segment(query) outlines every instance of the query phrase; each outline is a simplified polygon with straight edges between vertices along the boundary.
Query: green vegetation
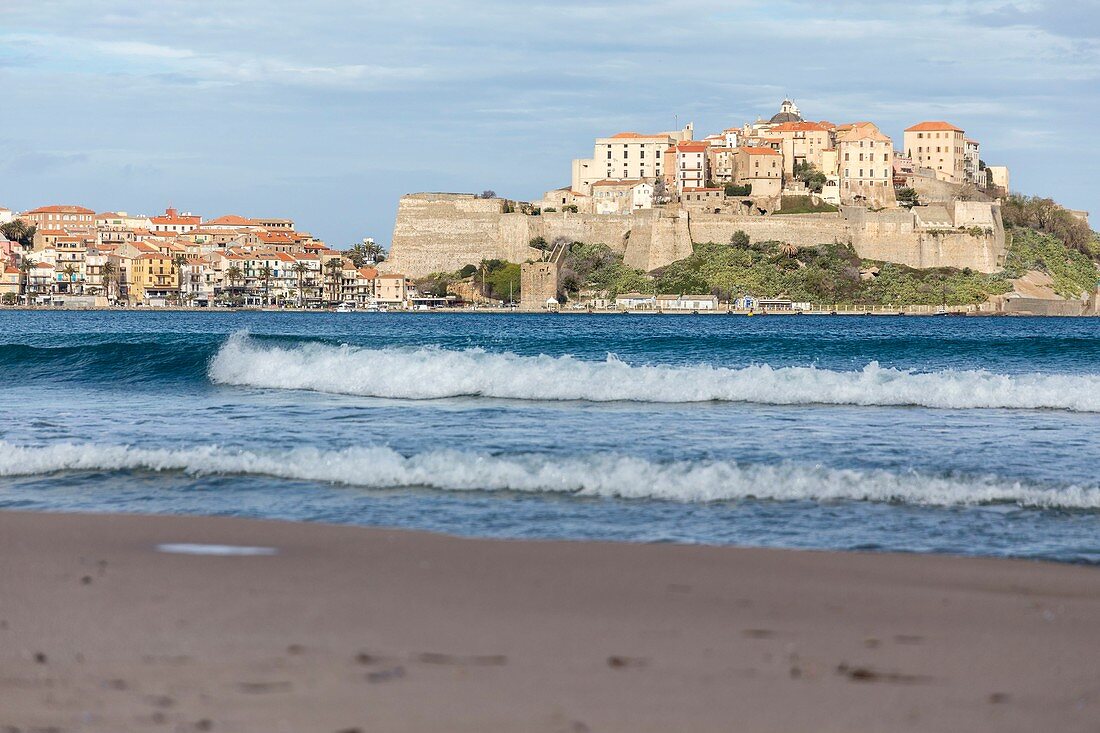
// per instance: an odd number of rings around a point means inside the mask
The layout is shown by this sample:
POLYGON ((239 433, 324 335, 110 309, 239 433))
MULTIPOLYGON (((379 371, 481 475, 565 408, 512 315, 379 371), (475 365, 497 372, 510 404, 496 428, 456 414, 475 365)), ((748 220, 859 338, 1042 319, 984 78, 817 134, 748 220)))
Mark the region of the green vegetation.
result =
POLYGON ((815 201, 811 196, 783 196, 780 210, 773 212, 776 214, 799 214, 822 213, 834 213, 839 211, 838 207, 823 202, 815 201))
POLYGON ((17 243, 26 248, 30 248, 33 244, 33 240, 36 230, 35 226, 29 226, 19 219, 0 225, 0 232, 9 240, 17 243))
POLYGON ((4 305, 9 306, 16 305, 18 300, 18 296, 14 293, 4 293, 1 299, 0 297, 0 302, 4 305))
POLYGON ((714 293, 721 299, 734 298, 741 294, 772 297, 785 296, 796 301, 808 301, 820 304, 940 304, 959 305, 982 302, 992 295, 1007 292, 1012 288, 1003 275, 988 275, 950 268, 919 270, 898 265, 860 260, 848 244, 834 243, 805 249, 775 241, 751 243, 747 246, 698 244, 690 257, 671 264, 658 274, 658 291, 668 293, 714 293), (868 279, 861 278, 861 271, 868 274, 868 279))
POLYGON ((751 184, 737 185, 731 184, 727 184, 724 188, 725 195, 731 197, 746 196, 750 196, 752 188, 751 184))
POLYGON ((1006 268, 1006 276, 1014 278, 1020 277, 1030 270, 1036 270, 1051 275, 1055 292, 1064 298, 1077 298, 1084 292, 1094 290, 1100 277, 1095 261, 1080 251, 1069 246, 1055 236, 1026 228, 1018 227, 1006 232, 1010 240, 1006 268))
POLYGON ((826 175, 822 172, 818 170, 810 163, 804 161, 795 165, 793 169, 794 178, 803 182, 812 193, 820 193, 827 179, 826 175))
POLYGON ((485 297, 508 302, 510 297, 517 301, 520 294, 521 270, 520 265, 499 259, 486 259, 477 264, 469 264, 457 271, 449 273, 433 273, 414 282, 420 292, 435 297, 444 297, 453 292, 453 286, 460 281, 468 281, 485 297))
POLYGON ((612 298, 621 293, 636 291, 651 291, 653 286, 652 280, 642 271, 627 267, 623 262, 622 256, 615 253, 605 244, 592 244, 573 242, 564 258, 562 272, 562 293, 575 293, 582 288, 590 288, 601 291, 607 291, 612 298))
POLYGON ((1100 257, 1100 242, 1096 233, 1092 231, 1086 223, 1049 198, 1031 197, 1011 194, 1002 206, 1002 216, 1006 229, 1012 227, 1027 227, 1055 237, 1068 247, 1094 258, 1100 257))
POLYGON ((900 189, 896 193, 896 199, 900 205, 911 207, 914 206, 919 205, 919 199, 917 191, 910 187, 900 189))

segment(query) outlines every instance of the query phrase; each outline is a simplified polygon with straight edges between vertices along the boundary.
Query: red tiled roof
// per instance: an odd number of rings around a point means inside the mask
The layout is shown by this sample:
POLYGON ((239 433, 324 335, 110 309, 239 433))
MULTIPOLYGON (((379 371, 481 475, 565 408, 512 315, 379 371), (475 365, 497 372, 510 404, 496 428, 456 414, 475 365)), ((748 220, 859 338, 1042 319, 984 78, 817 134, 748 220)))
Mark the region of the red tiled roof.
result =
POLYGON ((944 131, 963 132, 963 130, 945 121, 925 121, 912 126, 906 129, 905 132, 940 131, 944 131))
POLYGON ((52 213, 60 213, 79 214, 94 215, 96 211, 78 206, 56 205, 52 205, 38 208, 24 213, 27 214, 52 213))
POLYGON ((771 128, 769 132, 787 132, 810 131, 818 131, 827 132, 828 128, 819 123, 807 121, 801 122, 786 122, 771 128))
POLYGON ((258 226, 258 222, 254 220, 245 218, 237 215, 225 215, 205 222, 206 226, 224 227, 247 226, 258 226))

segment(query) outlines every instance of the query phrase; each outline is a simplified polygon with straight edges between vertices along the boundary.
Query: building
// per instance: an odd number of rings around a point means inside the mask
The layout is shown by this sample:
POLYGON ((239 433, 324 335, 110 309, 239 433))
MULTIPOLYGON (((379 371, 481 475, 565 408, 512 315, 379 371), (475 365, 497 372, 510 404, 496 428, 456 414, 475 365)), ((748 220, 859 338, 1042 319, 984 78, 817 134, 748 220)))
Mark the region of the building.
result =
POLYGON ((985 171, 982 167, 980 157, 980 142, 965 137, 964 142, 964 173, 966 182, 975 184, 984 187, 987 183, 985 171))
POLYGON ((916 167, 932 169, 939 180, 955 183, 966 183, 966 151, 965 134, 963 130, 945 121, 925 121, 907 128, 904 132, 904 154, 911 159, 916 167))
POLYGON ((657 299, 656 295, 633 292, 616 295, 615 302, 616 308, 620 310, 655 310, 657 299))
POLYGON ((592 187, 592 198, 596 214, 629 214, 635 210, 652 208, 653 203, 654 185, 644 180, 607 180, 594 183, 592 187))
POLYGON ((172 257, 159 252, 142 254, 133 259, 129 285, 129 297, 132 302, 154 305, 164 305, 179 295, 179 282, 178 273, 172 257))
POLYGON ((672 173, 673 183, 678 193, 690 188, 705 188, 709 182, 708 152, 709 146, 704 142, 680 142, 674 148, 674 156, 667 156, 674 160, 674 167, 672 173))
POLYGON ((736 150, 733 178, 734 185, 748 185, 752 186, 751 195, 757 197, 779 196, 782 189, 782 155, 777 151, 768 147, 741 147, 736 150))
POLYGON ((10 223, 14 220, 14 216, 13 212, 9 209, 0 206, 0 224, 10 223))
POLYGON ((93 210, 78 206, 58 205, 41 207, 21 214, 17 218, 40 229, 47 229, 73 231, 91 231, 95 226, 95 214, 93 210))
POLYGON ((250 231, 266 229, 259 221, 235 215, 225 215, 202 223, 204 226, 212 228, 231 229, 250 231))
POLYGON ((685 188, 681 195, 681 202, 684 207, 694 209, 712 210, 718 214, 725 201, 724 189, 715 187, 706 188, 685 188))
POLYGON ((656 305, 659 310, 677 312, 690 312, 717 311, 719 304, 717 297, 710 295, 688 295, 660 295, 656 297, 656 305))
POLYGON ((896 207, 894 187, 893 142, 871 122, 860 122, 839 127, 836 134, 838 175, 841 203, 864 205, 872 208, 896 207))
POLYGON ((182 234, 192 231, 202 223, 201 217, 193 215, 189 212, 179 213, 175 208, 166 208, 165 215, 150 218, 153 233, 167 233, 182 234))
POLYGON ((152 229, 152 224, 149 217, 142 215, 131 215, 124 211, 117 212, 104 212, 95 216, 95 223, 97 230, 114 231, 119 230, 152 229))
POLYGON ((802 121, 803 122, 785 122, 771 127, 768 134, 772 138, 778 137, 781 141, 781 151, 783 155, 784 175, 788 179, 793 177, 795 169, 808 165, 818 170, 823 170, 822 156, 824 151, 833 147, 833 131, 828 127, 819 123, 802 121))
POLYGON ((378 274, 375 283, 375 302, 379 305, 401 307, 405 307, 409 297, 409 286, 407 278, 402 274, 378 274))
POLYGON ((664 174, 664 151, 680 142, 693 140, 693 125, 689 124, 679 131, 650 134, 642 134, 635 132, 624 132, 605 138, 599 138, 595 141, 593 157, 589 159, 578 159, 573 161, 571 191, 583 194, 590 194, 592 184, 601 180, 646 179, 651 181, 664 174))
POLYGON ((1003 190, 1005 195, 1011 192, 1009 174, 1009 169, 1005 166, 991 166, 987 168, 989 176, 990 184, 995 187, 1003 190))
POLYGON ((732 182, 735 157, 737 146, 713 146, 708 149, 708 164, 712 181, 716 184, 724 184, 732 182))

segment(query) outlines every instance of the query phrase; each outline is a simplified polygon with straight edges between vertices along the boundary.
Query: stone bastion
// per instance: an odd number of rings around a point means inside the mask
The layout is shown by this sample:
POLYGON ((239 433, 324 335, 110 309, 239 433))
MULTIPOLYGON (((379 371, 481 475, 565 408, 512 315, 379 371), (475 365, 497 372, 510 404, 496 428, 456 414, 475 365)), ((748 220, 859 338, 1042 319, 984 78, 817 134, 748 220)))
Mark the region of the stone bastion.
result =
POLYGON ((559 237, 590 243, 603 243, 624 256, 625 264, 648 272, 690 255, 694 243, 727 242, 737 230, 745 231, 753 241, 776 240, 806 247, 835 242, 850 243, 860 257, 922 268, 949 266, 990 273, 1004 266, 1005 236, 998 205, 984 202, 948 202, 935 212, 938 218, 935 227, 919 223, 933 218, 919 216, 921 208, 874 211, 846 206, 839 213, 754 216, 692 212, 674 205, 613 215, 555 212, 535 216, 515 211, 516 203, 502 199, 482 199, 469 194, 415 193, 400 198, 389 258, 382 269, 416 278, 435 272, 450 272, 485 259, 503 259, 517 263, 539 258, 541 252, 528 246, 532 238, 543 237, 548 243, 559 237))

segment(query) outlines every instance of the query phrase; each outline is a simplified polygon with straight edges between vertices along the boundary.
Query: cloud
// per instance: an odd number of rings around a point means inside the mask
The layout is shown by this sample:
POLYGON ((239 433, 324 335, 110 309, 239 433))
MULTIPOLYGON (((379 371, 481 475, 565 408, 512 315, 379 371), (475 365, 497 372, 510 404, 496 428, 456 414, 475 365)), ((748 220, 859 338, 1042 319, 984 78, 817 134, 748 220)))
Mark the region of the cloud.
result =
POLYGON ((538 0, 534 2, 439 0, 314 0, 308 4, 277 0, 99 0, 96 13, 77 0, 4 0, 0 5, 0 78, 12 109, 35 111, 6 120, 7 159, 34 151, 68 151, 86 159, 42 158, 43 174, 21 177, 20 206, 51 199, 68 171, 75 196, 102 197, 96 207, 154 210, 166 203, 268 214, 291 210, 306 228, 337 243, 388 236, 398 196, 410 190, 455 187, 531 198, 568 180, 570 158, 590 154, 593 137, 625 129, 656 130, 691 121, 704 133, 773 113, 782 96, 793 95, 808 115, 837 122, 872 118, 894 137, 920 118, 949 118, 980 139, 988 162, 1012 165, 1014 182, 1081 208, 1100 209, 1086 171, 1100 166, 1100 154, 1082 141, 1082 122, 1100 115, 1095 87, 1100 77, 1100 11, 1090 2, 1022 0, 914 0, 901 4, 864 0, 699 0, 688 9, 670 0, 538 0), (94 171, 125 172, 96 188, 94 171))

